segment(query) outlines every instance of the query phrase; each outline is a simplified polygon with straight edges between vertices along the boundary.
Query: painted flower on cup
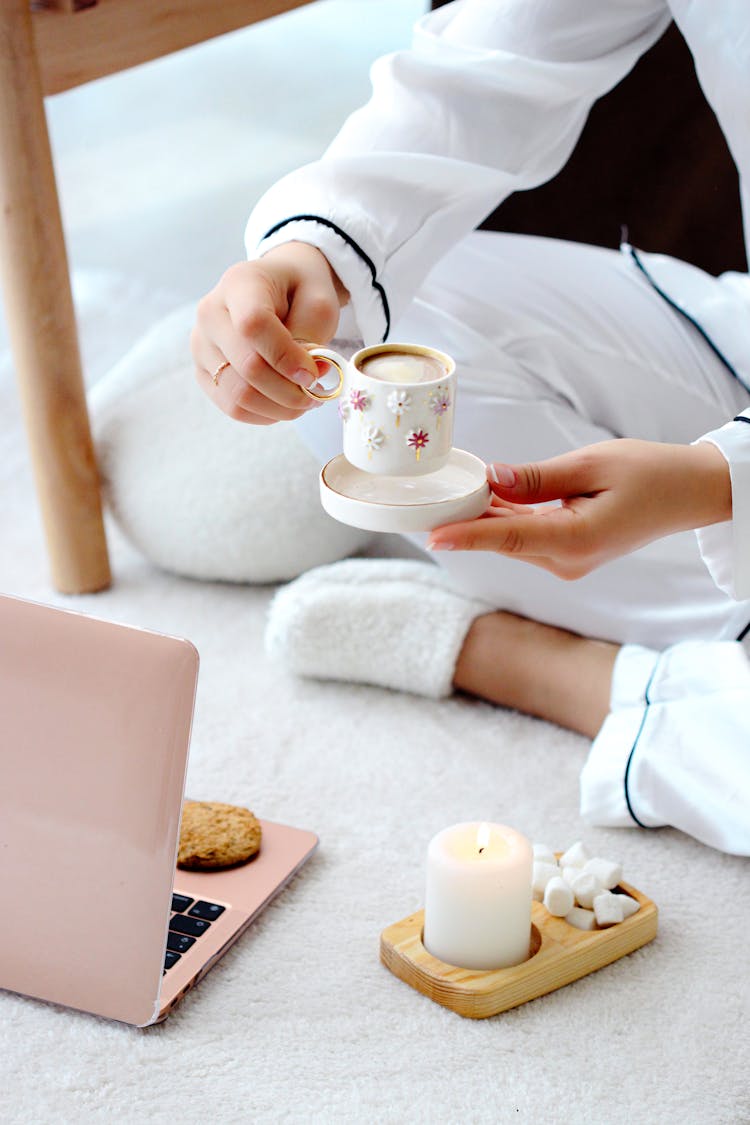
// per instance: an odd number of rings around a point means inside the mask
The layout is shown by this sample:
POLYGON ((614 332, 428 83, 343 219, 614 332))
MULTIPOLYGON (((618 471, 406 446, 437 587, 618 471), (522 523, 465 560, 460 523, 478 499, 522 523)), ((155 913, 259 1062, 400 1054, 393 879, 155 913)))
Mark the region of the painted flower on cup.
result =
POLYGON ((429 403, 430 408, 437 418, 437 425, 439 426, 443 415, 447 413, 451 405, 451 399, 449 391, 442 387, 438 387, 430 394, 429 403))
POLYGON ((385 436, 380 428, 372 425, 365 425, 361 432, 362 442, 368 450, 368 459, 372 457, 372 453, 381 449, 385 440, 385 436))
POLYGON ((400 423, 400 417, 409 410, 412 404, 412 397, 406 390, 400 389, 395 389, 388 395, 387 402, 387 407, 396 417, 396 426, 398 427, 400 423))
POLYGON ((370 401, 369 397, 363 390, 357 389, 353 389, 350 393, 349 402, 352 410, 361 414, 365 412, 370 407, 370 401))
POLYGON ((348 421, 351 413, 351 407, 349 402, 343 399, 339 399, 337 406, 338 413, 341 420, 345 423, 348 421))
POLYGON ((417 461, 419 461, 421 452, 429 442, 429 433, 421 429, 418 430, 411 430, 407 436, 406 440, 406 444, 415 451, 417 461))

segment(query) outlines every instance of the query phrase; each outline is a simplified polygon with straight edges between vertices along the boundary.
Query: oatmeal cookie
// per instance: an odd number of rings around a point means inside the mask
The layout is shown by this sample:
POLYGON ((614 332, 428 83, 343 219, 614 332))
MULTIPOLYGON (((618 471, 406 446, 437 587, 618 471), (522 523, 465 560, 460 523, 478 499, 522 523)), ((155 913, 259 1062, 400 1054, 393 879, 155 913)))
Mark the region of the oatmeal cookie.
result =
POLYGON ((230 867, 246 862, 258 853, 261 842, 261 825, 254 815, 246 808, 223 803, 185 800, 183 808, 177 863, 178 867, 190 870, 209 870, 230 867))

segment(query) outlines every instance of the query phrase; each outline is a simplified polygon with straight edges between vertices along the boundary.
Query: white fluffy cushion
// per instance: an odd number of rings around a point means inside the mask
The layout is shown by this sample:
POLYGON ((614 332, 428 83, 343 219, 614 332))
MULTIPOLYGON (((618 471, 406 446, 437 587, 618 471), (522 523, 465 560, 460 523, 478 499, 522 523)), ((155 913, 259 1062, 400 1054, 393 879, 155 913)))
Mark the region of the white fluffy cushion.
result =
POLYGON ((89 397, 94 434, 108 503, 115 519, 127 538, 152 562, 169 571, 195 578, 255 583, 277 582, 293 578, 312 567, 340 559, 364 547, 373 536, 333 521, 320 507, 317 464, 290 424, 256 428, 230 420, 215 408, 196 385, 188 339, 194 316, 194 304, 179 309, 151 330, 92 390, 89 397))

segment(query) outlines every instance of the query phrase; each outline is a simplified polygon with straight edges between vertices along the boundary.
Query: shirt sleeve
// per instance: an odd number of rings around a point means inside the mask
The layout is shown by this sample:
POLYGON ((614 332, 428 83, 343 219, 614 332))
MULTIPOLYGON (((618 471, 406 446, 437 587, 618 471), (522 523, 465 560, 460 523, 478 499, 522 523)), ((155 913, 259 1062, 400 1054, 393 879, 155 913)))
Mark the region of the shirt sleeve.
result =
POLYGON ((257 203, 246 228, 246 247, 251 258, 294 238, 320 247, 348 290, 358 335, 368 344, 384 338, 434 263, 512 192, 537 186, 554 176, 569 158, 594 101, 617 83, 664 31, 672 16, 661 0, 559 0, 555 3, 531 4, 526 0, 459 0, 427 15, 416 25, 413 46, 380 59, 372 66, 372 99, 349 118, 321 160, 285 176, 257 203))
POLYGON ((750 757, 746 751, 750 736, 750 713, 746 704, 750 690, 750 664, 743 646, 735 642, 685 641, 659 652, 628 644, 619 651, 613 670, 611 710, 593 743, 580 777, 581 813, 584 820, 597 826, 654 828, 670 824, 710 846, 732 854, 750 855, 750 757))
POLYGON ((732 494, 732 520, 696 530, 698 542, 703 559, 717 586, 736 600, 750 599, 750 408, 719 429, 706 434, 698 440, 710 442, 720 450, 729 465, 732 494))
POLYGON ((750 135, 748 125, 748 105, 750 101, 750 37, 748 33, 748 8, 746 0, 711 0, 710 4, 697 3, 693 0, 668 0, 674 20, 691 50, 701 88, 716 116, 738 170, 743 207, 746 246, 750 246, 750 135))

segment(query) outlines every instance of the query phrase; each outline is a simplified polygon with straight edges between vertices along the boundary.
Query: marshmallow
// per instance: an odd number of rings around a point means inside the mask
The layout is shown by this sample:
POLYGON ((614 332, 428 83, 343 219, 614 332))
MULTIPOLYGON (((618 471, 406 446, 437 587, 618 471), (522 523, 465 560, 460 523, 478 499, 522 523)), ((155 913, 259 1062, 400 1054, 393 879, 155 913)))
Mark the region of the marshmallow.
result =
POLYGON ((593 910, 586 909, 579 907, 573 907, 565 917, 565 921, 580 930, 590 931, 594 929, 596 925, 596 917, 593 910))
POLYGON ((577 904, 582 907, 591 909, 595 898, 605 889, 600 881, 595 875, 590 872, 584 871, 577 871, 577 875, 573 880, 571 885, 577 904))
POLYGON ((535 843, 532 847, 534 861, 542 862, 557 865, 557 860, 553 851, 547 845, 539 843, 535 843))
POLYGON ((605 891, 594 899, 594 910, 596 921, 599 926, 609 926, 623 921, 624 917, 623 907, 619 900, 622 896, 605 891))
POLYGON ((623 911, 624 919, 626 919, 634 914, 640 909, 640 905, 637 900, 626 894, 620 894, 616 896, 622 907, 623 911))
POLYGON ((540 861, 533 862, 532 873, 532 889, 534 898, 538 901, 542 901, 547 884, 553 878, 559 875, 559 870, 555 864, 544 863, 540 861))
POLYGON ((574 905, 574 897, 570 886, 558 875, 548 881, 545 888, 543 902, 550 914, 557 917, 564 917, 570 912, 574 905))
POLYGON ((596 925, 607 926, 620 922, 637 912, 640 905, 634 898, 623 893, 615 895, 610 892, 622 881, 622 865, 601 857, 591 857, 582 841, 576 841, 558 859, 546 844, 533 844, 534 857, 532 883, 534 899, 543 903, 551 915, 564 918, 574 927, 586 931, 593 930, 596 925))
POLYGON ((600 857, 595 857, 588 860, 584 865, 583 870, 594 875, 600 882, 605 889, 610 890, 616 886, 621 881, 623 874, 622 866, 618 864, 600 857))
POLYGON ((589 853, 581 841, 577 841, 567 849, 559 859, 559 863, 561 867, 568 866, 582 868, 589 859, 589 853))

